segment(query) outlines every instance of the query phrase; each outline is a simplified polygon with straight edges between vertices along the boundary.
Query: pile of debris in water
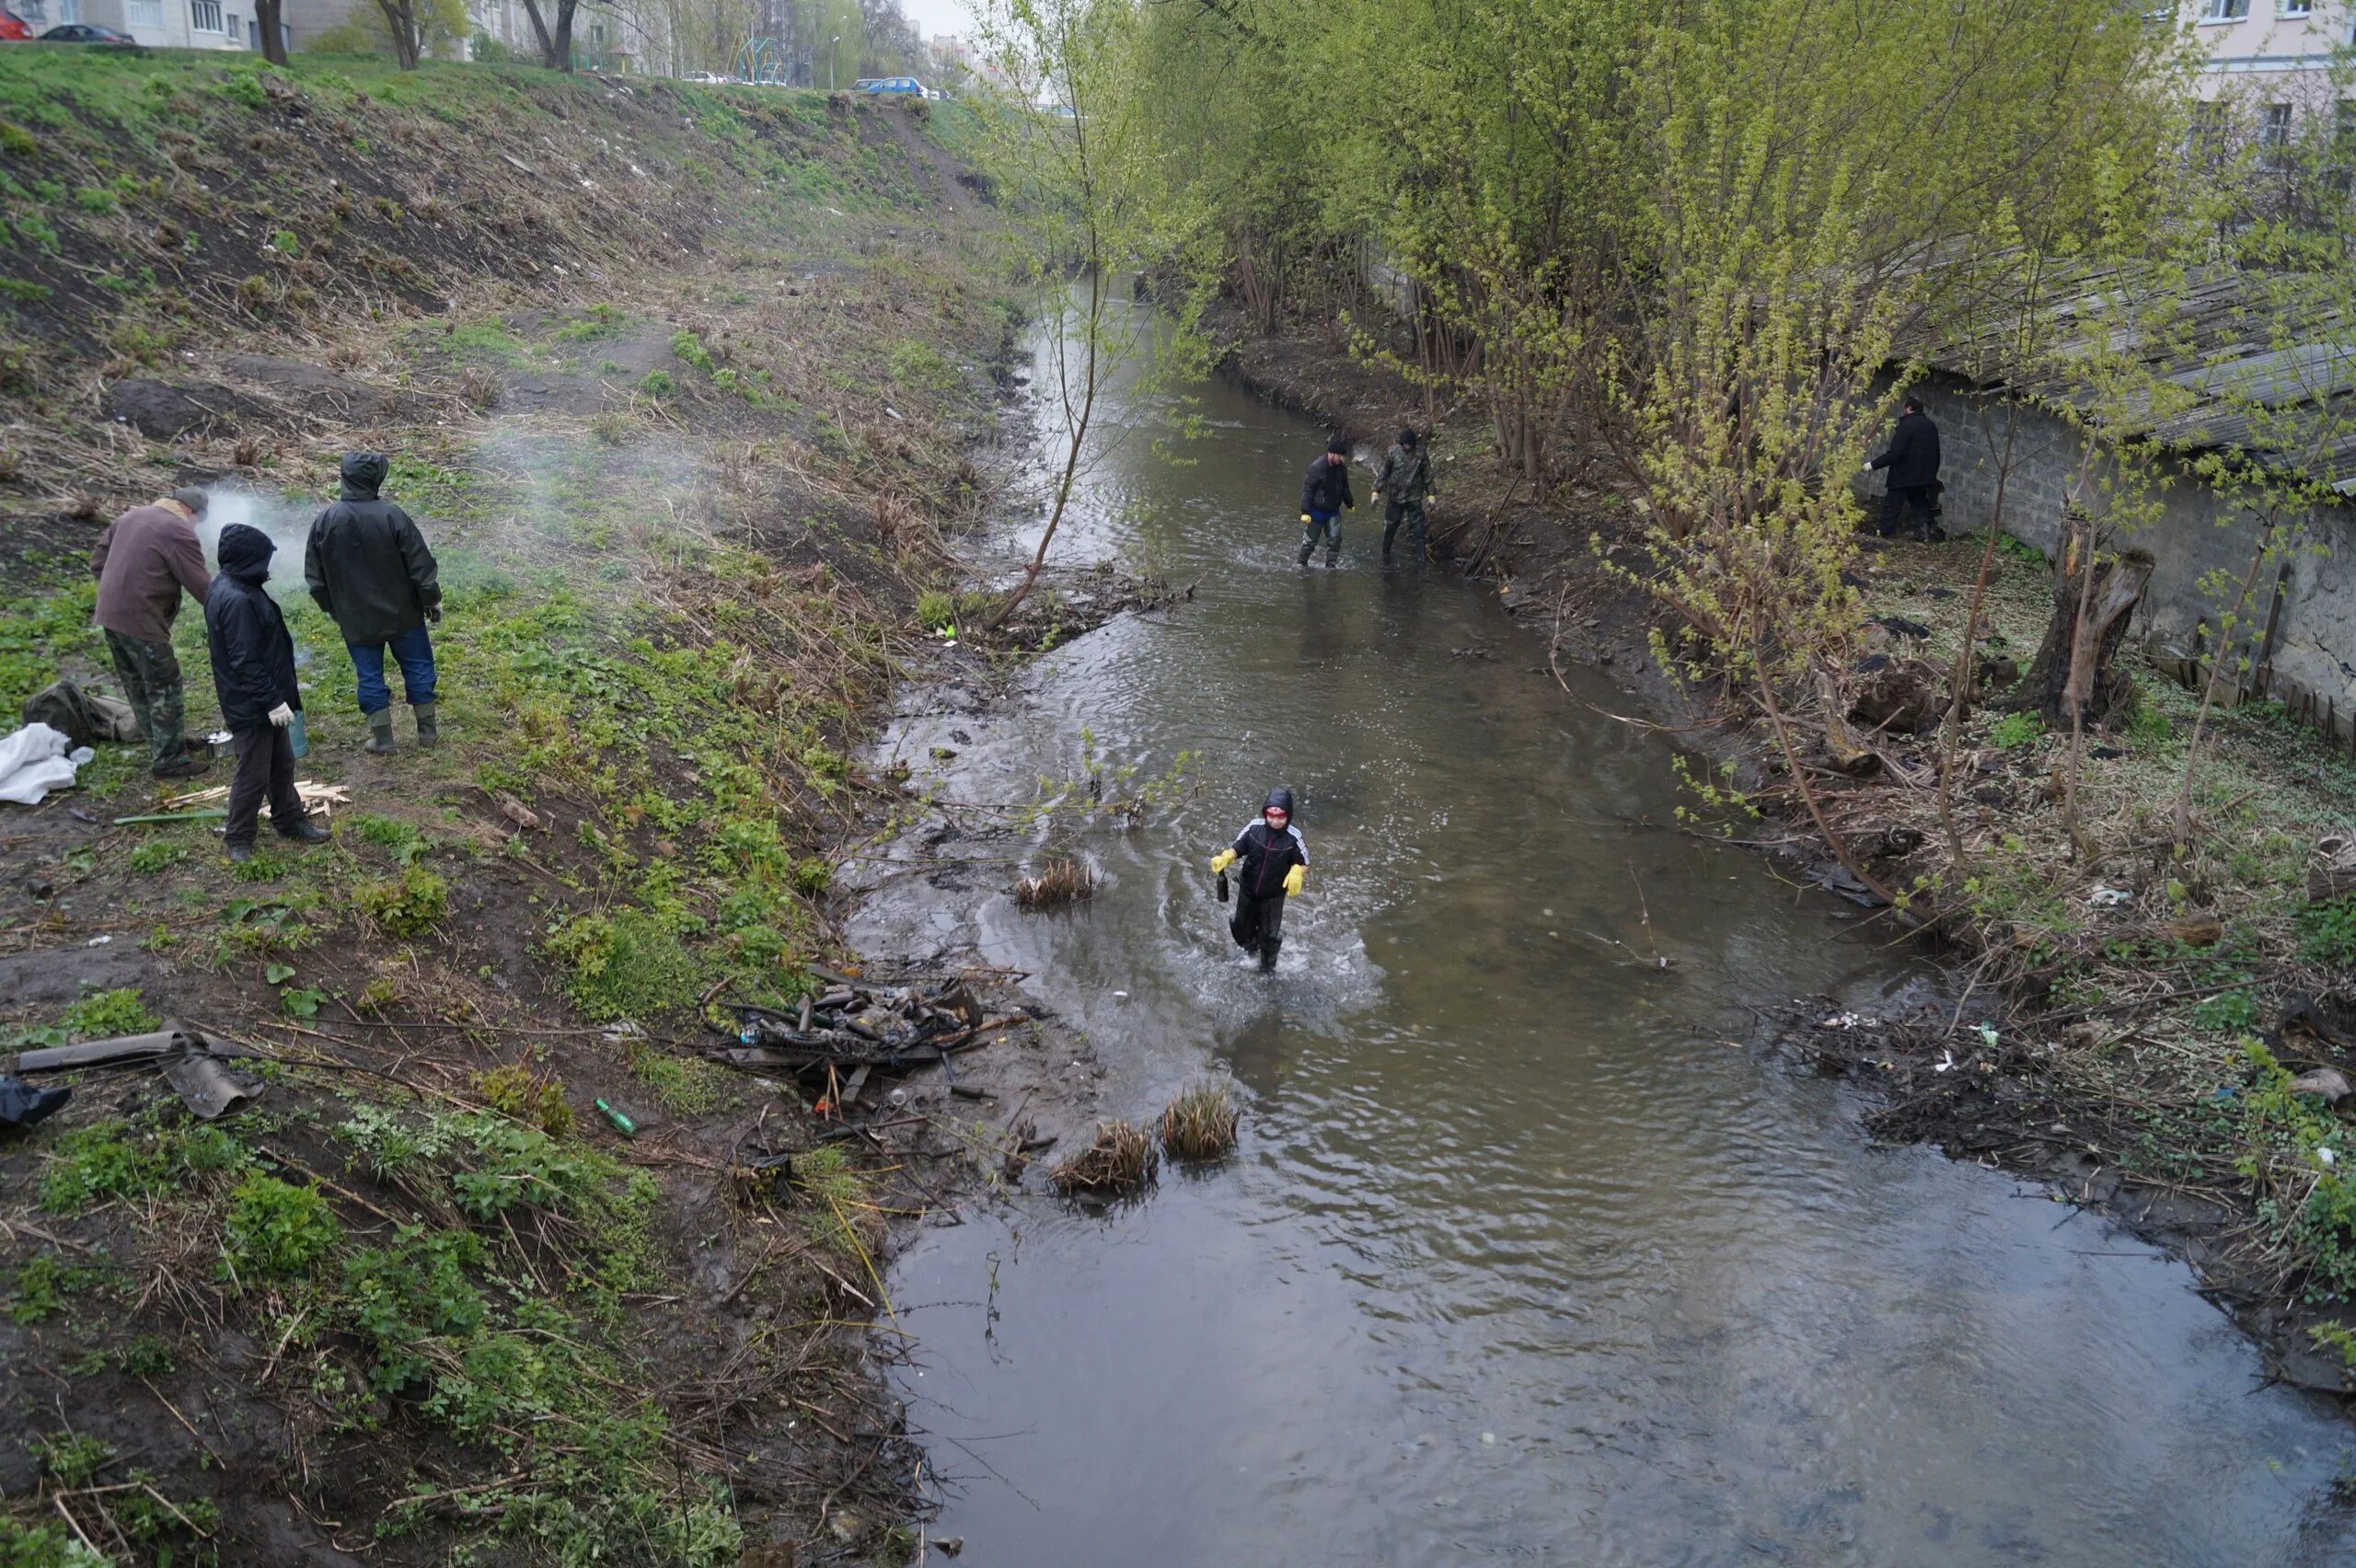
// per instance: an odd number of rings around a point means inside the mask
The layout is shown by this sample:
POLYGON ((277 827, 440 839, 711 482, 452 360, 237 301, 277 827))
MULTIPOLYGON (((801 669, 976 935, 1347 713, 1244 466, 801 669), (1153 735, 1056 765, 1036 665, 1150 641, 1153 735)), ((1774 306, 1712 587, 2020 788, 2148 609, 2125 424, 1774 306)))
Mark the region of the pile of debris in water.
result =
POLYGON ((853 1105, 871 1073, 901 1074, 936 1064, 941 1066, 953 1092, 971 1099, 957 1083, 952 1057, 988 1043, 998 1030, 1028 1020, 1023 1012, 987 1018, 968 982, 961 978, 896 986, 864 986, 837 976, 828 990, 787 1011, 746 1005, 737 1008, 738 1044, 713 1050, 712 1059, 734 1067, 765 1073, 781 1070, 800 1078, 823 1079, 837 1110, 853 1105))

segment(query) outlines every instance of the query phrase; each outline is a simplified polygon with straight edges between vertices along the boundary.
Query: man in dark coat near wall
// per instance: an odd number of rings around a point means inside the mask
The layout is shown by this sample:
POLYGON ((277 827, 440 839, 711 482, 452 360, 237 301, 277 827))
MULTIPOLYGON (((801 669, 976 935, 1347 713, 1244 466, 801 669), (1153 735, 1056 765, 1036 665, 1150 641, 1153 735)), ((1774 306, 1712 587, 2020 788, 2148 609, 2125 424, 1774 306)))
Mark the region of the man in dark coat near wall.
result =
POLYGON ((252 859, 259 810, 267 801, 275 830, 283 836, 305 843, 325 842, 329 831, 309 820, 295 787, 294 756, 288 730, 302 701, 296 679, 293 645, 281 611, 265 586, 274 546, 264 533, 242 524, 224 528, 217 546, 219 570, 208 591, 204 609, 213 672, 225 726, 229 730, 237 764, 228 794, 225 840, 232 862, 252 859))
POLYGON ((1865 465, 1865 473, 1887 469, 1887 491, 1877 530, 1879 536, 1893 537, 1902 525, 1905 513, 1916 514, 1918 537, 1928 543, 1945 536, 1937 530, 1935 503, 1941 459, 1939 432, 1919 397, 1910 396, 1904 399, 1903 409, 1888 447, 1865 465))
POLYGON ((341 461, 341 497, 320 512, 308 535, 305 566, 306 583, 318 606, 335 619, 355 666, 358 703, 373 732, 364 749, 382 755, 395 751, 390 694, 383 668, 388 648, 400 668, 405 698, 413 709, 419 745, 431 747, 438 741, 435 664, 427 623, 439 620, 442 609, 437 565, 416 524, 401 507, 379 495, 389 467, 384 455, 354 452, 341 461))

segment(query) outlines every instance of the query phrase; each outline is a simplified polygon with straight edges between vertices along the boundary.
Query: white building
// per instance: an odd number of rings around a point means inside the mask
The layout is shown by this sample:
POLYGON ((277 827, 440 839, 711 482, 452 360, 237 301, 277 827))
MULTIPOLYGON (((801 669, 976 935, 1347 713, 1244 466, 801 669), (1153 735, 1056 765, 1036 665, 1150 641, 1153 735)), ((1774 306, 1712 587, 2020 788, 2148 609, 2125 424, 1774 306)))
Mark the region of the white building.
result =
POLYGON ((259 50, 260 40, 252 22, 250 4, 236 0, 14 0, 11 7, 37 36, 50 28, 69 23, 85 23, 110 28, 130 34, 140 44, 153 47, 203 50, 259 50))
POLYGON ((2356 41, 2356 0, 2186 0, 2189 23, 2208 55, 2199 90, 2204 101, 2232 100, 2247 106, 2261 133, 2286 133, 2293 114, 2328 107, 2348 88, 2332 84, 2333 55, 2356 41))

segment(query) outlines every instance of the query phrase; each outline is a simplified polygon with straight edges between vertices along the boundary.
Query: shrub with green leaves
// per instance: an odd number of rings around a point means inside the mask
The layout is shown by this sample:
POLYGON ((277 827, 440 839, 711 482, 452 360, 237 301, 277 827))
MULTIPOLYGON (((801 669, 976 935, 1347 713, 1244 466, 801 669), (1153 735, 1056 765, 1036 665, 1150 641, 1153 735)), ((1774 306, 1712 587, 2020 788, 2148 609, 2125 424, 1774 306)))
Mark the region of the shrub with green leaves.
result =
POLYGON ((553 1137, 561 1137, 572 1129, 573 1113, 565 1100, 561 1083, 556 1078, 537 1073, 522 1063, 512 1063, 477 1075, 473 1085, 476 1094, 484 1104, 514 1121, 535 1127, 553 1137))
POLYGON ((231 1194, 225 1236, 225 1274, 237 1281, 300 1279, 308 1275, 318 1262, 341 1240, 342 1228, 325 1198, 315 1186, 297 1186, 257 1172, 247 1177, 231 1194))
POLYGON ((186 859, 189 854, 187 847, 170 840, 158 838, 143 842, 133 850, 127 860, 130 870, 143 874, 151 874, 163 870, 186 859))
POLYGON ((54 1254, 43 1252, 29 1256, 17 1271, 13 1293, 6 1310, 11 1320, 29 1326, 41 1321, 64 1309, 67 1295, 94 1284, 102 1276, 97 1268, 62 1263, 54 1254))
POLYGON ((358 816, 350 824, 348 830, 362 840, 387 850, 395 860, 404 866, 412 864, 431 847, 431 842, 422 832, 409 823, 379 814, 370 813, 358 816))
POLYGON ((40 1524, 27 1525, 10 1516, 0 1516, 0 1568, 109 1568, 108 1560, 89 1549, 63 1528, 40 1524))
POLYGON ((2301 956, 2309 962, 2341 969, 2356 964, 2356 894, 2326 902, 2308 904, 2297 911, 2294 919, 2300 939, 2301 956))
POLYGON ((117 1455, 112 1446, 94 1436, 60 1430, 31 1445, 46 1473, 60 1486, 71 1488, 88 1484, 117 1455))
POLYGON ((124 987, 90 992, 68 1008, 60 1022, 77 1039, 98 1039, 148 1032, 159 1028, 159 1020, 145 1006, 138 987, 124 987))
POLYGON ((361 884, 352 893, 355 908, 388 934, 405 938, 422 935, 446 917, 449 911, 449 892, 446 881, 429 868, 411 863, 397 877, 361 884))
POLYGON ((2025 710, 2006 714, 1990 731, 1989 743, 2004 750, 2016 750, 2033 746, 2044 734, 2043 723, 2036 713, 2025 710))
POLYGON ((111 1122, 75 1130, 58 1141, 40 1185, 40 1205, 50 1213, 76 1214, 112 1201, 152 1196, 197 1179, 242 1169, 251 1159, 241 1144, 224 1129, 208 1124, 164 1129, 111 1122))
POLYGON ((669 927, 645 912, 625 909, 609 916, 579 916, 550 933, 548 951, 567 968, 566 992, 585 1015, 599 1021, 652 1018, 680 1011, 693 1006, 702 970, 669 927))

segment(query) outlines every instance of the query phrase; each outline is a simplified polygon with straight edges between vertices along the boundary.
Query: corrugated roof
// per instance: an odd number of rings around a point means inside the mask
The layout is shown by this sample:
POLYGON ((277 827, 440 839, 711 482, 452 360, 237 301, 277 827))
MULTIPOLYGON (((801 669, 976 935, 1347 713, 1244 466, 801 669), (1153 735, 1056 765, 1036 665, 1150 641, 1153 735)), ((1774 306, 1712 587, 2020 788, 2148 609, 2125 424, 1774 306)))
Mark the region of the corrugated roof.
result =
MULTIPOLYGON (((2123 352, 2152 373, 2150 389, 2109 410, 2107 421, 2116 433, 2149 436, 2179 452, 2239 449, 2267 462, 2325 479, 2344 494, 2356 495, 2356 322, 2340 282, 2303 290, 2299 277, 2217 271, 2195 279, 2163 323, 2122 321, 2135 278, 2122 270, 2108 269, 2084 272, 2050 311, 2051 329, 2065 334, 2043 359, 2049 367, 2123 352)), ((2009 385, 1998 370, 2021 330, 2018 317, 1994 319, 1914 350, 1927 364, 1992 388, 2009 385)), ((2087 380, 2059 368, 2008 383, 2017 395, 2091 414, 2103 397, 2087 380)))

